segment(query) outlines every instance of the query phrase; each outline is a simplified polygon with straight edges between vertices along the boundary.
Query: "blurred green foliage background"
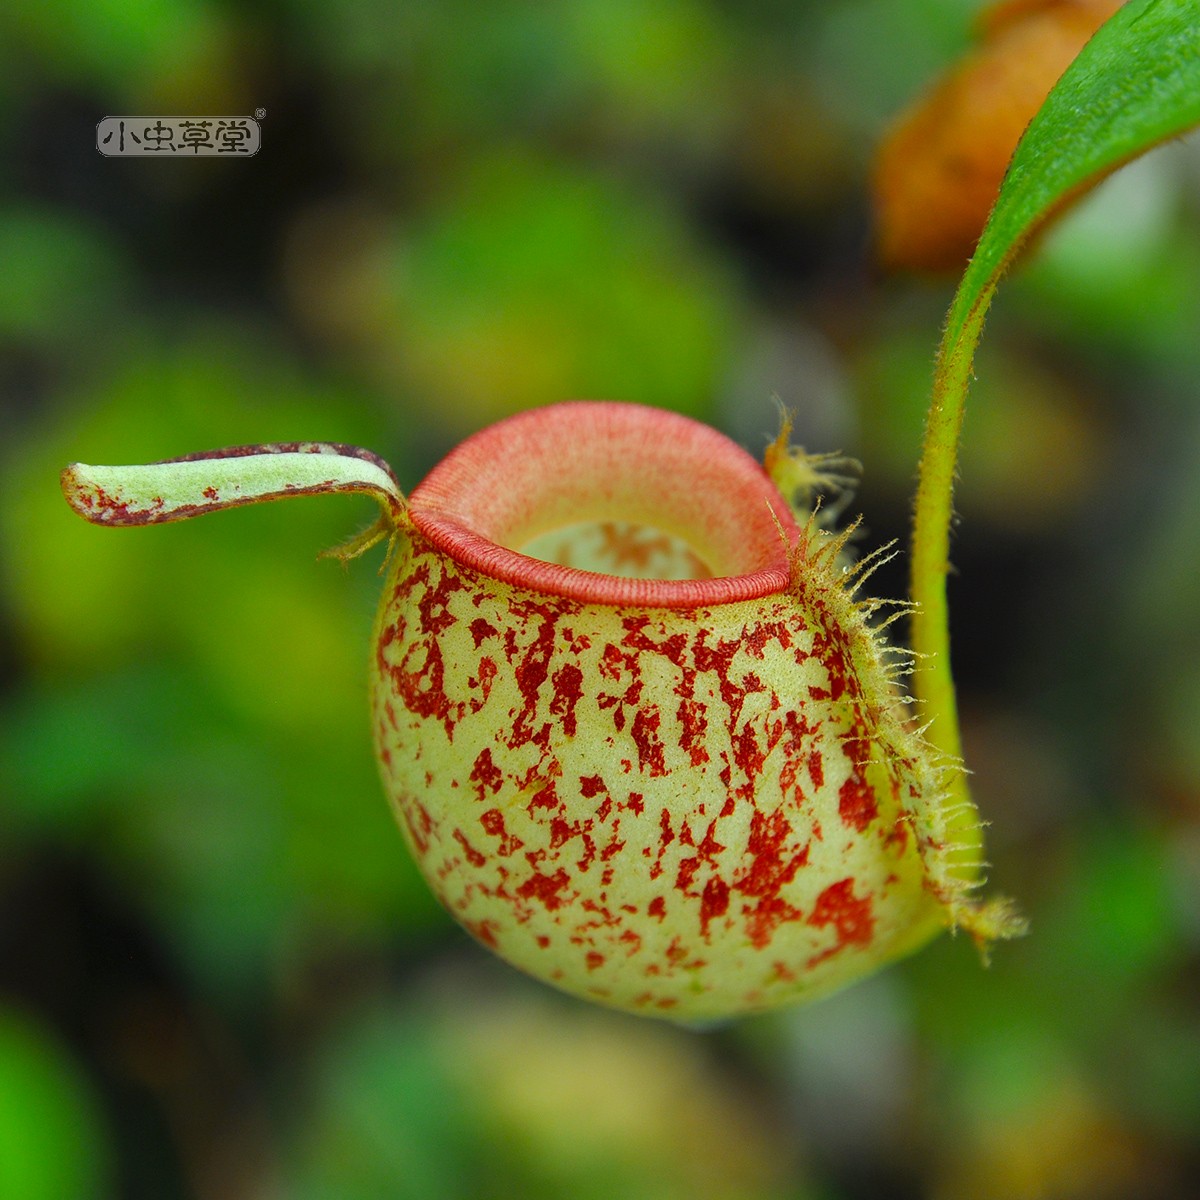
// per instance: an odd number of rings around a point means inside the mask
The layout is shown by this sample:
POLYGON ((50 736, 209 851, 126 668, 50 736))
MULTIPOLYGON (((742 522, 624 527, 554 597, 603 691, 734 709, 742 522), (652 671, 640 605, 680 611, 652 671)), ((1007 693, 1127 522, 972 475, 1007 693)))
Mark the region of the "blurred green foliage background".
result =
MULTIPOLYGON (((692 413, 760 452, 775 427, 772 393, 797 410, 798 440, 864 460, 860 507, 874 544, 905 533, 933 354, 953 284, 881 280, 870 268, 865 172, 886 120, 966 43, 974 0, 565 0, 254 1, 10 0, 0 13, 0 1197, 26 1200, 374 1200, 379 1197, 814 1200, 1185 1198, 1200 1194, 1200 153, 1196 139, 1161 150, 1107 182, 1005 284, 986 335, 968 415, 951 601, 969 766, 990 830, 993 885, 1020 898, 1034 931, 982 970, 966 939, 950 940, 822 1004, 700 1032, 594 1010, 528 982, 484 954, 437 908, 411 866, 375 779, 366 710, 366 644, 379 582, 366 561, 347 573, 313 558, 370 519, 366 501, 330 499, 133 532, 89 529, 60 500, 56 474, 69 460, 135 462, 234 443, 295 439, 355 442, 386 455, 409 488, 461 436, 506 413, 562 398, 624 398, 692 413), (104 114, 246 115, 265 107, 263 151, 249 161, 102 159, 92 132, 104 114)), ((904 566, 876 576, 881 594, 904 594, 904 566)))

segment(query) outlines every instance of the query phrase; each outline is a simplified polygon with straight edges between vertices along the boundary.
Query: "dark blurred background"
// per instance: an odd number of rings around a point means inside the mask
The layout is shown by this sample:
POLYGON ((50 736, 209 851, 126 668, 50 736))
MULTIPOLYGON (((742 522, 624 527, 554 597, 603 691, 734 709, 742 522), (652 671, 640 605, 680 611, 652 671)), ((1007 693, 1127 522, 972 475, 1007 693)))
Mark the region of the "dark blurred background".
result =
MULTIPOLYGON (((934 352, 954 281, 885 280, 872 268, 866 178, 886 121, 967 43, 974 0, 670 0, 265 2, 8 0, 0 15, 0 1197, 24 1200, 347 1200, 515 1197, 656 1200, 971 1200, 1195 1197, 1200 1190, 1200 152, 1196 139, 1161 149, 1104 184, 1003 286, 985 337, 967 419, 951 599, 968 760, 989 833, 993 886, 1018 897, 1034 928, 982 970, 968 940, 944 938, 911 960, 821 1003, 700 1033, 588 1008, 526 981, 483 953, 437 907, 412 868, 375 776, 366 710, 367 639, 380 582, 367 559, 346 572, 313 558, 371 518, 368 501, 329 499, 132 532, 89 529, 61 502, 56 475, 67 461, 136 462, 234 443, 295 439, 357 442, 387 456, 408 488, 464 434, 517 409, 572 397, 629 399, 697 415, 759 453, 777 426, 772 394, 797 410, 797 440, 861 458, 868 545, 905 535, 934 352), (248 160, 101 158, 93 141, 103 115, 244 115, 264 108, 262 152, 248 160)), ((875 578, 881 594, 904 594, 899 561, 875 578)))

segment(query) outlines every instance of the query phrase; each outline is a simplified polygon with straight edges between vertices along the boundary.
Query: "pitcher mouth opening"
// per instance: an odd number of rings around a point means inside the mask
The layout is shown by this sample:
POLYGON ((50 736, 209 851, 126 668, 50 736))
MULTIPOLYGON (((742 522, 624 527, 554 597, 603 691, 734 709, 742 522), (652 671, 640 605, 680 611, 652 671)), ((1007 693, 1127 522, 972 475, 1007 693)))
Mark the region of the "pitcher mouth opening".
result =
POLYGON ((446 457, 410 495, 409 512, 413 524, 431 543, 458 562, 513 585, 589 603, 695 609, 783 592, 789 581, 789 549, 799 535, 792 513, 763 468, 745 451, 711 427, 678 414, 623 402, 573 401, 521 413, 473 435, 446 457))

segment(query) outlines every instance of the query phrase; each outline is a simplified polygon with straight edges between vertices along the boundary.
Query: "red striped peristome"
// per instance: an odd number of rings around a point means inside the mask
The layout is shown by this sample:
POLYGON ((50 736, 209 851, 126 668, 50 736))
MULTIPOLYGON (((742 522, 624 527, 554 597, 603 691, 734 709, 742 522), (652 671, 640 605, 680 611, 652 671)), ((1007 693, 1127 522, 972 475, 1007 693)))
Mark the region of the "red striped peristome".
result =
POLYGON ((340 492, 370 494, 381 506, 377 522, 331 555, 347 560, 386 537, 392 555, 372 655, 374 737, 385 789, 418 864, 441 901, 477 939, 520 968, 571 993, 630 1011, 682 1020, 723 1018, 823 994, 917 948, 945 926, 966 928, 980 944, 1022 928, 1004 902, 975 903, 983 846, 970 800, 948 801, 957 764, 939 761, 916 729, 899 681, 911 665, 872 622, 882 603, 855 598, 880 550, 853 566, 846 552, 849 531, 833 535, 807 506, 818 488, 841 486, 846 460, 789 449, 786 425, 761 465, 717 431, 678 415, 630 404, 574 402, 523 413, 467 439, 405 499, 389 467, 369 451, 328 441, 242 446, 136 466, 69 465, 60 481, 69 504, 94 525, 129 526, 172 521, 266 500, 340 492), (780 488, 804 498, 794 511, 780 488))
POLYGON ((410 497, 376 625, 373 668, 374 728, 384 784, 416 860, 440 900, 476 938, 516 966, 569 992, 619 1008, 678 1019, 707 1019, 762 1010, 829 991, 921 945, 945 925, 963 921, 979 871, 979 838, 973 814, 944 812, 946 770, 913 729, 895 669, 840 556, 845 540, 795 518, 765 470, 725 437, 686 418, 632 405, 575 402, 522 414, 468 439, 410 497), (619 530, 612 540, 627 558, 641 528, 676 539, 708 567, 703 578, 663 580, 625 577, 533 559, 521 545, 555 545, 554 528, 563 527, 562 557, 570 558, 572 537, 600 526, 619 530))

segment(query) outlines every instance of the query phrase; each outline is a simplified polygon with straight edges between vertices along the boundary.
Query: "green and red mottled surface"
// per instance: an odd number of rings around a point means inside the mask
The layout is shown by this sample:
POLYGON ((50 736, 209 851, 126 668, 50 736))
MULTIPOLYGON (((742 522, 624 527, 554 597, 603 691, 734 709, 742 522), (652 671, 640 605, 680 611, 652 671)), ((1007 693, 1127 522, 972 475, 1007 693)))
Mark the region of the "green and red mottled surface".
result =
POLYGON ((413 528, 403 532, 378 619, 373 675, 375 732, 384 782, 413 853, 442 902, 478 939, 517 966, 568 991, 618 1007, 683 1019, 759 1010, 830 990, 925 942, 942 922, 918 844, 937 779, 895 711, 896 695, 865 622, 843 620, 853 603, 824 564, 791 587, 762 598, 688 609, 607 605, 524 589, 459 563, 413 528))

